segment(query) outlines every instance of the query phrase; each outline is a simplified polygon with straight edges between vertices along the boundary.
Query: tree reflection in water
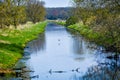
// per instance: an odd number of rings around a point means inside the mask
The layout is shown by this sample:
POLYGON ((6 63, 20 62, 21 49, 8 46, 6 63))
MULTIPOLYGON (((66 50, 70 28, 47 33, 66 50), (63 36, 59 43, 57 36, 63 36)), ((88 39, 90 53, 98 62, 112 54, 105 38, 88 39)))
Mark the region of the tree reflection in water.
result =
POLYGON ((114 60, 111 62, 100 63, 96 66, 92 66, 94 67, 89 68, 85 75, 83 76, 83 80, 120 80, 120 63, 119 62, 120 60, 114 60))
POLYGON ((40 34, 38 38, 39 39, 33 40, 30 44, 29 42, 27 46, 29 46, 31 50, 31 53, 37 53, 45 48, 45 40, 46 42, 45 38, 45 34, 43 33, 44 34, 40 34))
POLYGON ((98 64, 99 65, 93 66, 89 68, 88 69, 84 76, 79 76, 78 74, 74 74, 70 80, 120 80, 120 62, 119 64, 120 59, 118 60, 114 60, 111 62, 100 63, 98 64))
MULTIPOLYGON (((103 59, 109 55, 111 55, 111 52, 110 54, 106 52, 107 53, 105 53, 101 51, 105 49, 104 48, 100 46, 96 46, 95 44, 91 43, 85 43, 85 39, 84 41, 82 37, 75 37, 74 35, 72 36, 76 38, 74 38, 74 41, 73 46, 75 51, 73 51, 79 54, 92 53, 95 51, 96 58, 97 62, 97 65, 95 66, 91 66, 93 67, 88 68, 87 72, 83 75, 82 76, 78 74, 82 74, 80 73, 76 73, 72 76, 70 80, 120 80, 120 59, 103 59), (84 43, 86 44, 88 45, 84 45, 84 43), (91 52, 89 51, 94 50, 91 52)), ((68 33, 69 31, 71 35, 74 34, 77 35, 80 34, 75 31, 73 30, 68 30, 68 33)))

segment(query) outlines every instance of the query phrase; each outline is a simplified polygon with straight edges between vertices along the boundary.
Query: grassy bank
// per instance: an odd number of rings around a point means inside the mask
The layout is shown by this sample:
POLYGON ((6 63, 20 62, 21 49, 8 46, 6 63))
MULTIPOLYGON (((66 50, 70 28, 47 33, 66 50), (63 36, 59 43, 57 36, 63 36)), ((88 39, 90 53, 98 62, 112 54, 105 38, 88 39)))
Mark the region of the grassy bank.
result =
MULTIPOLYGON (((97 44, 105 47, 107 51, 110 51, 117 52, 115 51, 120 52, 120 46, 119 48, 120 44, 117 44, 118 47, 116 48, 117 47, 113 47, 116 45, 113 46, 114 42, 112 38, 105 37, 107 36, 105 34, 98 31, 95 31, 88 26, 84 25, 80 23, 79 23, 72 25, 68 26, 68 28, 76 30, 82 35, 86 38, 89 39, 89 40, 94 42, 97 43, 97 44)), ((120 38, 120 36, 117 36, 117 39, 120 38)))
POLYGON ((23 53, 23 50, 26 44, 26 43, 35 38, 37 38, 37 35, 40 33, 44 32, 45 27, 47 23, 48 22, 39 22, 41 23, 33 24, 32 24, 24 28, 17 30, 19 29, 15 30, 17 29, 3 29, 5 30, 1 29, 0 32, 0 69, 5 69, 12 68, 18 60, 22 57, 23 53))
POLYGON ((55 21, 56 24, 60 25, 65 26, 66 22, 64 21, 55 21))
POLYGON ((52 22, 57 24, 60 25, 65 26, 66 22, 67 21, 61 20, 50 20, 47 22, 52 22))

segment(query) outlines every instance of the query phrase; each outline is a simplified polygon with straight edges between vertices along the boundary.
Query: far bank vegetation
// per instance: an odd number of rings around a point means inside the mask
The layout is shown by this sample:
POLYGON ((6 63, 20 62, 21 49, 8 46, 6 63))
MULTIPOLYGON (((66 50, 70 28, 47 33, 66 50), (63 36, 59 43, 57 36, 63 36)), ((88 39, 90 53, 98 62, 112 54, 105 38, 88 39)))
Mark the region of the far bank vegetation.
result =
MULTIPOLYGON (((72 11, 73 13, 72 17, 71 17, 66 21, 66 25, 68 26, 70 25, 74 22, 74 24, 79 22, 80 23, 86 26, 80 26, 82 25, 77 26, 77 28, 76 29, 80 31, 80 29, 84 28, 85 30, 83 31, 82 29, 83 33, 85 33, 88 37, 89 35, 89 39, 93 39, 91 40, 95 41, 101 45, 105 46, 106 48, 106 49, 114 51, 119 51, 120 53, 120 0, 72 0, 73 2, 73 11, 72 11), (89 34, 92 33, 96 35, 94 35, 90 34, 92 35, 89 34), (75 22, 73 21, 75 20, 75 22), (88 29, 89 31, 87 31, 88 29), (90 33, 88 32, 90 31, 90 33), (71 21, 73 22, 70 22, 71 21)), ((74 26, 73 28, 75 28, 74 26)))

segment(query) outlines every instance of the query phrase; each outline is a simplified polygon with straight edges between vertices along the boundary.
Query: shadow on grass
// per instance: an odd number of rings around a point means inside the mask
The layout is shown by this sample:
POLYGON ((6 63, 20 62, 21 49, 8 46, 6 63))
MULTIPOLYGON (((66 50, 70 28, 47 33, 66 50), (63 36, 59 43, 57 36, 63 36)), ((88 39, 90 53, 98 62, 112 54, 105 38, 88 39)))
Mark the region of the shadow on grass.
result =
POLYGON ((9 51, 7 50, 12 51, 18 53, 24 54, 23 53, 23 49, 24 49, 21 45, 13 44, 4 43, 0 43, 0 49, 3 50, 1 49, 5 50, 9 51))

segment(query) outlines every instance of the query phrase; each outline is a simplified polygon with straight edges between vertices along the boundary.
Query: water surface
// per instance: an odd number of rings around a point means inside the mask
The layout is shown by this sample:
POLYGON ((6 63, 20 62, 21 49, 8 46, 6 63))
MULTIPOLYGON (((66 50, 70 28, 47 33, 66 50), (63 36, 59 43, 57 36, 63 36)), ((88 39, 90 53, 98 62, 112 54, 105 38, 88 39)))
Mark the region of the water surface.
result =
MULTIPOLYGON (((101 47, 96 46, 94 43, 91 43, 87 41, 76 32, 74 31, 69 31, 64 27, 53 24, 48 24, 48 25, 44 34, 40 35, 40 37, 36 40, 35 40, 28 44, 31 50, 31 53, 30 58, 27 63, 32 70, 33 68, 34 73, 30 74, 33 75, 38 75, 38 77, 36 78, 31 79, 34 80, 82 80, 84 79, 89 80, 103 80, 101 79, 109 80, 113 78, 115 79, 114 76, 114 72, 115 72, 119 71, 116 69, 119 69, 114 66, 116 64, 115 60, 110 60, 105 58, 107 54, 101 52, 101 47), (114 65, 110 65, 113 64, 115 64, 114 65), (116 70, 118 71, 114 71, 115 70, 116 70), (110 77, 113 76, 112 78, 110 77)), ((108 53, 107 53, 108 56, 110 54, 108 53)), ((118 74, 117 72, 116 76, 118 74)), ((119 74, 118 77, 119 79, 119 74)))
MULTIPOLYGON (((107 54, 102 52, 102 47, 96 45, 87 41, 82 37, 76 31, 66 30, 66 28, 62 26, 57 25, 50 23, 46 28, 46 32, 38 36, 38 39, 29 42, 24 51, 25 51, 25 57, 21 60, 20 61, 19 65, 23 64, 23 65, 27 66, 27 69, 35 72, 28 72, 24 73, 24 76, 22 75, 23 76, 18 79, 31 80, 119 80, 120 78, 120 69, 119 59, 117 60, 111 59, 107 59, 106 56, 111 55, 111 53, 107 53, 107 54)), ((13 79, 16 80, 16 78, 13 79)))

